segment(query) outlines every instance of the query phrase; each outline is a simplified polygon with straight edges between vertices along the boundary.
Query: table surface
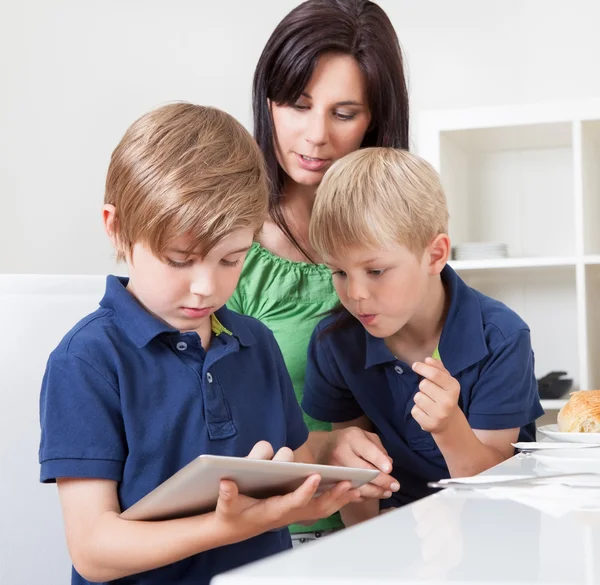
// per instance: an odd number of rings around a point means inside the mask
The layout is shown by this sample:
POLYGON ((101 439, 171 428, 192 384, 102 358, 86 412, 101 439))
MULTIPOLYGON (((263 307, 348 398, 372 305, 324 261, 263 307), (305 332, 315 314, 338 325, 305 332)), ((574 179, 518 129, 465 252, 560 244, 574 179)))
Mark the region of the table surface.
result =
MULTIPOLYGON (((211 585, 348 585, 401 584, 430 585, 442 583, 462 584, 511 585, 537 584, 554 585, 585 585, 600 584, 600 511, 577 511, 558 518, 517 502, 492 499, 480 492, 446 490, 318 541, 215 577, 211 585)), ((520 454, 488 471, 485 475, 540 475, 549 472, 530 455, 520 454)))

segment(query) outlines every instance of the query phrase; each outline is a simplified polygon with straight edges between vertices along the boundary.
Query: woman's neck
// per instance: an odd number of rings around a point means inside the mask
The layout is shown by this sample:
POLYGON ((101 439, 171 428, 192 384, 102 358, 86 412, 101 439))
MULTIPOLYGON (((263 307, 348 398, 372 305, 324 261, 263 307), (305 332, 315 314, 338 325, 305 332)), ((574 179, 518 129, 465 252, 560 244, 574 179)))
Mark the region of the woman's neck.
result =
POLYGON ((304 186, 288 180, 284 187, 281 200, 280 209, 291 235, 306 253, 308 258, 294 245, 283 231, 272 221, 267 222, 259 238, 261 245, 273 253, 284 258, 294 261, 307 262, 310 258, 313 262, 320 263, 320 258, 310 244, 308 235, 311 216, 315 198, 316 187, 312 186, 304 186))

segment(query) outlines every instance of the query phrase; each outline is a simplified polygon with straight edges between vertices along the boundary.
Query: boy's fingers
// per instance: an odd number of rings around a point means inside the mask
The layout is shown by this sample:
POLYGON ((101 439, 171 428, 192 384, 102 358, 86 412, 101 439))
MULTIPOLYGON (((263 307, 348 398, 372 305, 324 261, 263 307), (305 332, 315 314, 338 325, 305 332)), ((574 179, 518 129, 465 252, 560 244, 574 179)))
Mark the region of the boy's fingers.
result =
POLYGON ((435 412, 436 402, 429 396, 425 392, 420 391, 415 395, 414 400, 415 404, 425 415, 430 416, 435 412))
POLYGON ((414 398, 416 403, 417 397, 420 394, 426 396, 434 402, 441 400, 444 395, 439 393, 445 392, 444 389, 427 379, 423 379, 419 384, 419 391, 414 398))
POLYGON ((226 500, 230 500, 234 498, 238 495, 239 491, 237 487, 236 483, 230 480, 221 480, 219 486, 219 496, 226 500))
POLYGON ((321 515, 331 515, 347 504, 358 501, 360 498, 360 493, 358 489, 352 489, 350 482, 341 482, 317 498, 317 502, 321 515))
POLYGON ((416 422, 420 425, 424 431, 423 424, 427 424, 430 419, 426 412, 422 410, 419 406, 415 404, 411 411, 411 414, 416 422))
POLYGON ((275 456, 274 454, 273 460, 289 462, 294 462, 294 455, 292 450, 287 447, 283 447, 276 452, 275 456))
POLYGON ((378 478, 376 478, 370 483, 364 485, 359 488, 359 491, 363 499, 367 500, 378 499, 386 499, 392 495, 392 491, 398 491, 400 486, 398 482, 393 478, 389 478, 389 476, 384 475, 385 480, 385 484, 381 485, 376 485, 378 478))
POLYGON ((223 514, 230 514, 234 513, 236 497, 240 494, 236 484, 232 481, 228 480, 222 480, 219 484, 219 495, 217 503, 217 511, 223 514))
POLYGON ((412 367, 413 371, 434 383, 444 390, 453 390, 458 387, 458 383, 446 370, 442 370, 432 365, 421 362, 417 362, 412 367))
POLYGON ((306 507, 316 492, 321 481, 321 475, 312 475, 304 481, 304 483, 293 492, 283 497, 282 502, 286 504, 290 504, 290 507, 299 508, 306 507))
POLYGON ((392 468, 391 458, 387 454, 378 436, 372 433, 365 433, 357 435, 350 446, 355 456, 352 461, 342 462, 344 466, 364 468, 376 468, 385 473, 391 472, 392 468))
POLYGON ((445 367, 442 361, 431 357, 427 357, 424 361, 427 365, 430 365, 444 372, 449 374, 448 370, 445 367))
POLYGON ((265 441, 261 441, 257 442, 246 457, 252 459, 257 459, 268 460, 272 459, 274 454, 273 448, 269 442, 265 441))

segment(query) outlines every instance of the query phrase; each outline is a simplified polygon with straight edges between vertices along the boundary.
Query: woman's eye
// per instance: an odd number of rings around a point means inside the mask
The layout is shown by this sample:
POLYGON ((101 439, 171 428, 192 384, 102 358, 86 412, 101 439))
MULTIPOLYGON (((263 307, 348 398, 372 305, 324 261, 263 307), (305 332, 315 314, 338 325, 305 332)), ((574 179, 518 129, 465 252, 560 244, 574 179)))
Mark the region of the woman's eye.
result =
POLYGON ((337 118, 342 121, 349 121, 355 118, 356 116, 356 114, 345 114, 337 112, 336 115, 337 118))

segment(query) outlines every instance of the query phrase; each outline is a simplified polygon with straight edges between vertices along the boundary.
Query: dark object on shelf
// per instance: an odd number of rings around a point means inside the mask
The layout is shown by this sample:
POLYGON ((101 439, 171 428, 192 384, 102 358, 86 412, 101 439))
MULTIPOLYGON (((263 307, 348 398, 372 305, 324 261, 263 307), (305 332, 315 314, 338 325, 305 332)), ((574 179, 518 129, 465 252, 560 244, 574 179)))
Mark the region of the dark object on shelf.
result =
POLYGON ((538 380, 538 388, 540 399, 558 399, 565 395, 568 390, 572 387, 573 380, 568 378, 563 378, 568 372, 558 371, 556 372, 551 372, 538 380))

